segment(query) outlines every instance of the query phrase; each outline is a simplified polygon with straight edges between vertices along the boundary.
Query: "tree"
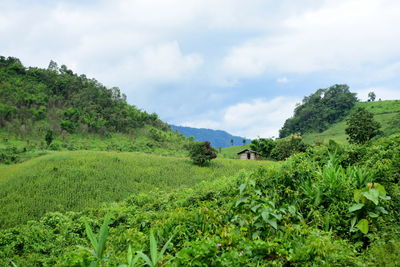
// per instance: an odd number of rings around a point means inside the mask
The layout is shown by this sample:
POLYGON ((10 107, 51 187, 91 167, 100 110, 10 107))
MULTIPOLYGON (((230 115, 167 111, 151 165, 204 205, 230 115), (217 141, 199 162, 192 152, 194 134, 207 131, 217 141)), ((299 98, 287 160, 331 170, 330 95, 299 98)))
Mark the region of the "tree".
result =
POLYGON ((369 92, 368 95, 368 101, 375 101, 376 97, 376 94, 373 92, 369 92))
POLYGON ((381 127, 380 123, 373 119, 373 114, 364 108, 359 108, 347 119, 347 127, 345 131, 348 136, 349 143, 363 144, 381 133, 380 129, 381 127))
POLYGON ((276 145, 272 151, 270 157, 276 160, 283 160, 298 152, 305 152, 308 147, 308 145, 304 143, 304 142, 300 134, 295 134, 290 137, 290 138, 279 140, 277 141, 276 145))
POLYGON ((47 130, 45 137, 45 140, 48 147, 52 142, 54 138, 54 134, 52 130, 47 130))
POLYGON ((250 148, 255 151, 259 153, 259 155, 260 155, 265 158, 269 158, 270 156, 271 151, 273 150, 276 145, 276 143, 273 139, 269 138, 268 139, 264 138, 258 138, 260 139, 255 139, 251 141, 250 148))
POLYGON ((192 159, 194 164, 201 166, 205 166, 206 165, 213 159, 217 157, 216 150, 216 149, 211 146, 210 142, 206 141, 204 142, 197 142, 192 145, 189 150, 189 154, 191 159, 192 159))
POLYGON ((336 122, 347 114, 357 101, 356 93, 351 93, 348 86, 344 84, 337 84, 325 89, 319 89, 314 93, 309 96, 304 97, 302 103, 297 105, 294 111, 294 116, 286 120, 279 132, 279 137, 282 138, 289 136, 292 134, 299 133, 301 134, 309 132, 321 132, 327 129, 332 124, 336 122))
POLYGON ((244 139, 242 141, 243 145, 245 145, 247 141, 248 140, 244 139))
POLYGON ((234 140, 232 139, 230 141, 232 147, 234 143, 234 140))

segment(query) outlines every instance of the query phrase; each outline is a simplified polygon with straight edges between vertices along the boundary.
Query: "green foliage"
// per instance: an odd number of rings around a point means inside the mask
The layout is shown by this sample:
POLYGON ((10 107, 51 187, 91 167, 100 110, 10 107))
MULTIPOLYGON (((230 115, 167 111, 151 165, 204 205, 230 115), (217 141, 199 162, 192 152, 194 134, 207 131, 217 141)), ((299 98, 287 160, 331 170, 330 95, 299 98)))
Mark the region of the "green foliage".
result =
POLYGON ((157 246, 158 248, 157 241, 154 236, 154 234, 152 230, 150 230, 150 238, 149 236, 150 244, 150 257, 145 254, 141 251, 137 251, 137 256, 143 260, 145 264, 151 267, 161 266, 165 264, 164 259, 164 255, 167 249, 170 244, 173 237, 173 236, 167 241, 159 252, 158 251, 157 246))
POLYGON ((351 231, 354 231, 354 226, 356 226, 363 234, 367 234, 369 231, 369 227, 371 220, 378 217, 383 214, 389 214, 384 208, 378 204, 382 200, 390 200, 391 198, 386 195, 386 191, 384 187, 378 183, 369 183, 366 187, 362 189, 356 189, 354 192, 354 200, 357 204, 353 204, 349 209, 349 212, 356 213, 352 219, 351 224, 351 231))
POLYGON ((34 219, 38 219, 47 212, 52 211, 64 212, 69 211, 80 211, 86 208, 93 208, 106 203, 121 201, 130 195, 154 191, 158 188, 173 189, 190 187, 202 181, 210 181, 226 175, 233 175, 241 169, 255 169, 268 163, 252 161, 247 163, 240 161, 215 160, 208 168, 202 168, 192 165, 189 159, 153 155, 130 153, 76 151, 55 153, 26 162, 16 166, 8 166, 1 169, 0 174, 0 228, 8 227, 34 219))
POLYGON ((308 146, 303 141, 301 135, 294 134, 288 139, 277 140, 275 147, 271 150, 270 155, 270 157, 276 160, 283 160, 298 152, 305 152, 308 146))
POLYGON ((208 164, 211 160, 216 158, 217 156, 216 152, 217 152, 215 148, 211 147, 211 146, 210 142, 206 141, 207 142, 197 142, 192 145, 189 150, 189 155, 191 159, 192 159, 194 164, 201 166, 204 166, 208 164))
POLYGON ((350 109, 354 106, 357 101, 356 94, 349 91, 349 87, 346 85, 334 85, 325 89, 319 89, 311 95, 303 99, 302 104, 298 105, 295 109, 293 117, 286 120, 279 134, 280 139, 286 137, 292 134, 299 133, 303 134, 309 132, 321 132, 327 129, 332 124, 336 122, 346 115, 350 109))
MULTIPOLYGON (((166 131, 170 128, 159 119, 156 114, 149 114, 126 103, 126 97, 117 87, 107 88, 94 79, 88 78, 84 75, 78 75, 64 65, 59 68, 55 62, 50 62, 48 69, 32 68, 25 68, 18 59, 10 57, 6 58, 0 55, 0 126, 7 126, 7 129, 14 132, 21 133, 21 129, 13 129, 11 125, 22 125, 26 128, 29 122, 30 126, 34 126, 43 122, 57 134, 60 134, 62 130, 72 133, 77 131, 103 134, 110 132, 128 133, 133 130, 148 125, 166 131)), ((27 131, 32 132, 35 130, 31 127, 27 131)))
POLYGON ((52 142, 54 138, 54 134, 53 131, 49 130, 47 130, 45 137, 45 139, 47 146, 51 146, 50 145, 52 142))
POLYGON ((259 155, 260 155, 265 158, 270 158, 271 152, 275 147, 276 146, 276 142, 273 139, 269 138, 258 138, 260 139, 255 139, 251 141, 250 148, 255 151, 259 153, 259 155))
MULTIPOLYGON (((297 153, 284 162, 272 164, 266 160, 263 168, 245 171, 230 168, 237 163, 242 167, 261 162, 215 160, 208 169, 194 166, 186 159, 181 159, 188 168, 181 170, 187 174, 178 181, 173 180, 181 175, 172 172, 170 186, 162 183, 163 179, 156 179, 155 184, 150 189, 135 192, 123 201, 105 204, 77 212, 57 213, 47 213, 38 221, 33 221, 0 231, 0 265, 9 266, 11 261, 22 266, 88 266, 94 259, 93 255, 76 247, 89 245, 85 232, 85 221, 95 229, 100 229, 105 213, 113 214, 112 222, 108 226, 107 249, 107 266, 117 266, 122 263, 156 265, 183 266, 390 266, 400 261, 399 246, 400 212, 399 208, 400 186, 393 176, 398 170, 399 136, 393 136, 368 143, 362 146, 352 145, 344 146, 333 143, 311 148, 302 153, 297 153), (195 175, 189 171, 195 169, 199 172, 199 182, 208 172, 211 178, 199 183, 190 182, 184 187, 177 186, 195 175), (221 173, 232 171, 225 177, 215 178, 217 165, 226 167, 221 173), (142 251, 146 257, 139 258, 133 251, 142 251), (352 219, 356 216, 356 221, 351 229, 352 219)), ((173 169, 181 169, 180 161, 164 158, 163 164, 153 158, 148 164, 155 167, 152 176, 167 177, 162 171, 169 166, 173 169)), ((132 169, 126 171, 123 167, 139 160, 129 161, 124 157, 119 157, 121 164, 109 166, 119 171, 106 174, 116 180, 116 175, 128 176, 132 169)), ((149 177, 145 177, 135 185, 145 187, 149 177)), ((16 170, 17 165, 13 168, 1 168, 9 173, 16 170)), ((115 154, 105 162, 116 161, 115 154)), ((101 191, 103 195, 110 191, 110 187, 101 191)), ((47 156, 48 162, 54 161, 53 157, 47 156)), ((64 165, 72 165, 67 161, 63 159, 64 165)), ((105 177, 97 177, 99 183, 105 177)), ((61 152, 54 155, 65 156, 61 152)))
POLYGON ((107 238, 109 233, 110 216, 111 215, 107 214, 97 236, 94 234, 92 229, 88 223, 89 222, 85 222, 85 230, 88 238, 91 244, 93 249, 89 249, 84 247, 79 247, 89 252, 95 259, 95 260, 91 262, 90 266, 93 267, 102 266, 106 262, 107 258, 104 254, 105 251, 107 238))
POLYGON ((376 97, 376 94, 373 92, 369 92, 368 95, 368 101, 375 101, 376 97))
MULTIPOLYGON (((383 135, 387 137, 393 134, 400 133, 400 100, 387 100, 385 101, 363 102, 357 102, 353 109, 349 112, 350 114, 358 108, 361 107, 374 114, 374 119, 379 122, 382 126, 383 135)), ((305 133, 303 136, 305 142, 309 144, 314 144, 318 141, 327 141, 331 139, 339 143, 344 144, 348 143, 347 136, 345 132, 345 127, 347 129, 346 120, 349 116, 348 114, 347 116, 330 126, 328 129, 321 133, 305 133)))
POLYGON ((350 137, 348 137, 350 143, 363 144, 381 133, 380 129, 381 127, 380 123, 373 119, 373 114, 369 112, 363 108, 358 108, 347 120, 347 126, 348 126, 345 130, 346 134, 350 137))

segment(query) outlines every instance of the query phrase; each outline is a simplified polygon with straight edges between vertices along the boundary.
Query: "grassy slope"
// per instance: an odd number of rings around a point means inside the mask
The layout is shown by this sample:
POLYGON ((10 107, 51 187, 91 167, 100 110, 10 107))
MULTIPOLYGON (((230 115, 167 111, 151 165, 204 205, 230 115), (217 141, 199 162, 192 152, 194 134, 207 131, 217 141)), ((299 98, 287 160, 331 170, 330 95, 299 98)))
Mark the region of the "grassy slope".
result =
MULTIPOLYGON (((400 100, 389 100, 387 101, 361 102, 357 103, 355 108, 359 107, 363 107, 374 114, 374 119, 380 122, 382 126, 382 130, 386 136, 400 131, 400 124, 399 128, 393 127, 390 123, 396 115, 400 114, 400 100)), ((304 141, 311 144, 317 141, 326 141, 332 139, 340 143, 347 143, 347 135, 345 134, 346 122, 346 117, 343 120, 333 125, 328 129, 321 133, 304 134, 304 141)))
POLYGON ((237 159, 237 153, 247 148, 250 149, 250 144, 244 144, 246 145, 241 145, 233 146, 221 149, 221 153, 218 153, 218 157, 222 158, 237 159))
POLYGON ((131 194, 142 192, 149 192, 155 188, 161 188, 165 190, 172 188, 189 187, 201 181, 209 181, 220 177, 233 175, 241 169, 252 169, 272 163, 264 162, 247 162, 235 160, 218 159, 212 162, 210 167, 198 167, 193 165, 190 160, 186 158, 168 157, 130 153, 83 151, 57 152, 19 164, 8 166, 2 166, 0 174, 0 227, 4 227, 25 222, 30 219, 36 219, 49 211, 77 211, 85 208, 98 207, 101 203, 121 201, 131 194))

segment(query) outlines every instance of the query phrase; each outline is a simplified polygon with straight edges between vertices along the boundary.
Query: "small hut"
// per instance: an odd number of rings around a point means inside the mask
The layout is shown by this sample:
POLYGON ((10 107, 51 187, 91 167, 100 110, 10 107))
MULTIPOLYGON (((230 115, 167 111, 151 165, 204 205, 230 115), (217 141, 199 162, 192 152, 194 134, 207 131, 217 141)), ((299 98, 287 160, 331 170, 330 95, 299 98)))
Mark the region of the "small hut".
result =
POLYGON ((237 153, 238 156, 240 160, 256 160, 258 156, 258 153, 255 151, 249 149, 245 149, 237 153))

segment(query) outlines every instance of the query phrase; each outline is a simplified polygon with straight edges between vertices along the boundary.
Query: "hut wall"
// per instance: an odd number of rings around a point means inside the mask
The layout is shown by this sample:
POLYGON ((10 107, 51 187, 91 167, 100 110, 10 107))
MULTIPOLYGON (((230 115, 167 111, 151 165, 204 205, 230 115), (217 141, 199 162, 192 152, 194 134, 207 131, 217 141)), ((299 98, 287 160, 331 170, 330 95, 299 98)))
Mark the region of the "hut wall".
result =
POLYGON ((238 156, 240 156, 239 159, 242 160, 247 160, 247 153, 243 153, 238 156))

